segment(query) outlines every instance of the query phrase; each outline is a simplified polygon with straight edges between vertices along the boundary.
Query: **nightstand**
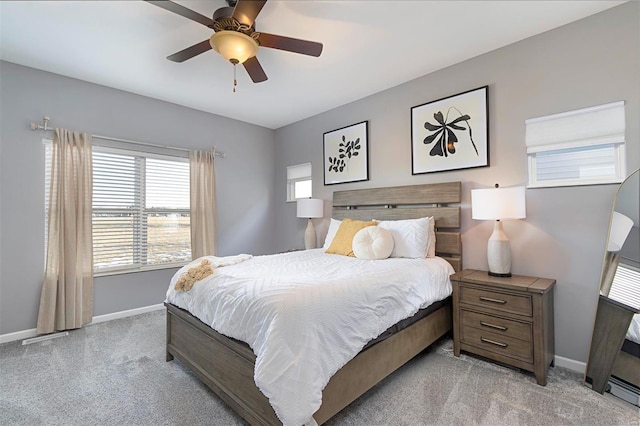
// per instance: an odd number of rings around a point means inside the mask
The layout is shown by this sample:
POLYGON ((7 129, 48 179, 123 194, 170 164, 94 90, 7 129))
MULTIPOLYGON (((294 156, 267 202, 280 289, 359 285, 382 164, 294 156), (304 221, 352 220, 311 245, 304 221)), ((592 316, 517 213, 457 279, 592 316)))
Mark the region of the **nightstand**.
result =
POLYGON ((496 277, 490 276, 486 271, 472 270, 463 270, 451 276, 453 288, 453 315, 454 355, 459 357, 461 350, 505 364, 533 372, 539 385, 547 385, 547 368, 554 360, 554 315, 553 288, 556 280, 528 276, 496 277))

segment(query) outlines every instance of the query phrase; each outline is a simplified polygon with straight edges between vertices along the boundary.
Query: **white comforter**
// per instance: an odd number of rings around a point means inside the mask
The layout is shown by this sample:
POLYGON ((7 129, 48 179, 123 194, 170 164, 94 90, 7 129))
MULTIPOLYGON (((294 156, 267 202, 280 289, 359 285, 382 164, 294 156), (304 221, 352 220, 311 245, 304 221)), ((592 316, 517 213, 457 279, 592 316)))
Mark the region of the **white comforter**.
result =
POLYGON ((336 255, 328 255, 318 249, 275 255, 253 257, 241 263, 215 269, 214 274, 197 283, 189 292, 177 292, 172 288, 180 275, 188 269, 189 264, 177 272, 171 281, 166 301, 185 309, 222 334, 248 343, 256 355, 254 378, 257 386, 268 398, 276 414, 284 424, 297 426, 314 423, 312 416, 321 404, 321 394, 332 375, 357 354, 365 344, 394 324, 423 308, 451 294, 450 274, 454 272, 450 264, 442 259, 403 259, 365 260, 336 255))
POLYGON ((640 344, 640 314, 634 314, 626 335, 626 339, 630 340, 636 343, 640 344))

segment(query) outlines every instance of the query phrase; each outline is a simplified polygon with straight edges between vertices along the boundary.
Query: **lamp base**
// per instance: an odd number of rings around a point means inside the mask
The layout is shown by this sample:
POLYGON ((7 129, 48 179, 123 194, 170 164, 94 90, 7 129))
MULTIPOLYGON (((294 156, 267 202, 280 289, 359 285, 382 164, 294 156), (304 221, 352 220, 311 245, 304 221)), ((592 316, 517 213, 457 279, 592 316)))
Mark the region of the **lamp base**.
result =
POLYGON ((510 242, 503 229, 502 222, 497 220, 494 225, 494 230, 488 242, 487 252, 489 275, 500 277, 507 277, 511 276, 511 259, 510 242))
POLYGON ((510 273, 497 273, 489 271, 488 270, 488 275, 496 277, 510 277, 513 275, 509 272, 510 273))
POLYGON ((312 222, 310 218, 308 220, 308 224, 305 231, 305 249, 308 249, 307 250, 316 248, 316 232, 312 222))

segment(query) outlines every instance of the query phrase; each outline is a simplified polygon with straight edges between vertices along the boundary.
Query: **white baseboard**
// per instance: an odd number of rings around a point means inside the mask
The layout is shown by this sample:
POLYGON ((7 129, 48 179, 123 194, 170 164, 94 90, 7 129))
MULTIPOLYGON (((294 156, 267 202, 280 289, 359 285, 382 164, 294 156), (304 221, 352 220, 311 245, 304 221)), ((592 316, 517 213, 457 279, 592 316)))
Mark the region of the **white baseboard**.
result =
POLYGON ((554 362, 555 366, 565 368, 578 373, 585 374, 586 370, 586 363, 578 361, 572 359, 559 356, 556 355, 554 358, 554 362))
MULTIPOLYGON (((164 304, 159 304, 112 313, 100 315, 93 317, 92 322, 87 325, 91 325, 112 320, 128 317, 158 310, 164 309, 164 304)), ((15 332, 0 335, 0 344, 32 338, 38 336, 35 328, 31 329, 15 332)))
POLYGON ((32 338, 37 336, 36 329, 31 329, 15 332, 0 335, 0 344, 6 343, 14 341, 27 339, 32 338))
POLYGON ((107 321, 118 319, 150 312, 164 309, 164 304, 160 303, 161 304, 152 305, 144 307, 134 309, 95 316, 92 321, 89 325, 95 324, 107 321))

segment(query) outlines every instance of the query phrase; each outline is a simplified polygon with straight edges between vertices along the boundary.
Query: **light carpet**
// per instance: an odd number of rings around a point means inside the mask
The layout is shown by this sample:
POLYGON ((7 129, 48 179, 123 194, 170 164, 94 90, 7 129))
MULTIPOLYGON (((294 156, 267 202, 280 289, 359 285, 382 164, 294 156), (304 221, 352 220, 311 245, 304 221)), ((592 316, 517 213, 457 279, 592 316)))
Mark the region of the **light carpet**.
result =
MULTIPOLYGON (((17 342, 0 345, 0 425, 243 425, 243 421, 178 361, 165 362, 165 313, 159 311, 93 325, 71 332, 70 336, 24 346, 17 342)), ((608 395, 599 395, 581 384, 582 376, 561 368, 550 368, 547 387, 537 386, 533 375, 468 356, 453 357, 451 339, 443 339, 368 392, 328 422, 328 425, 637 425, 640 421, 638 408, 608 395)))

